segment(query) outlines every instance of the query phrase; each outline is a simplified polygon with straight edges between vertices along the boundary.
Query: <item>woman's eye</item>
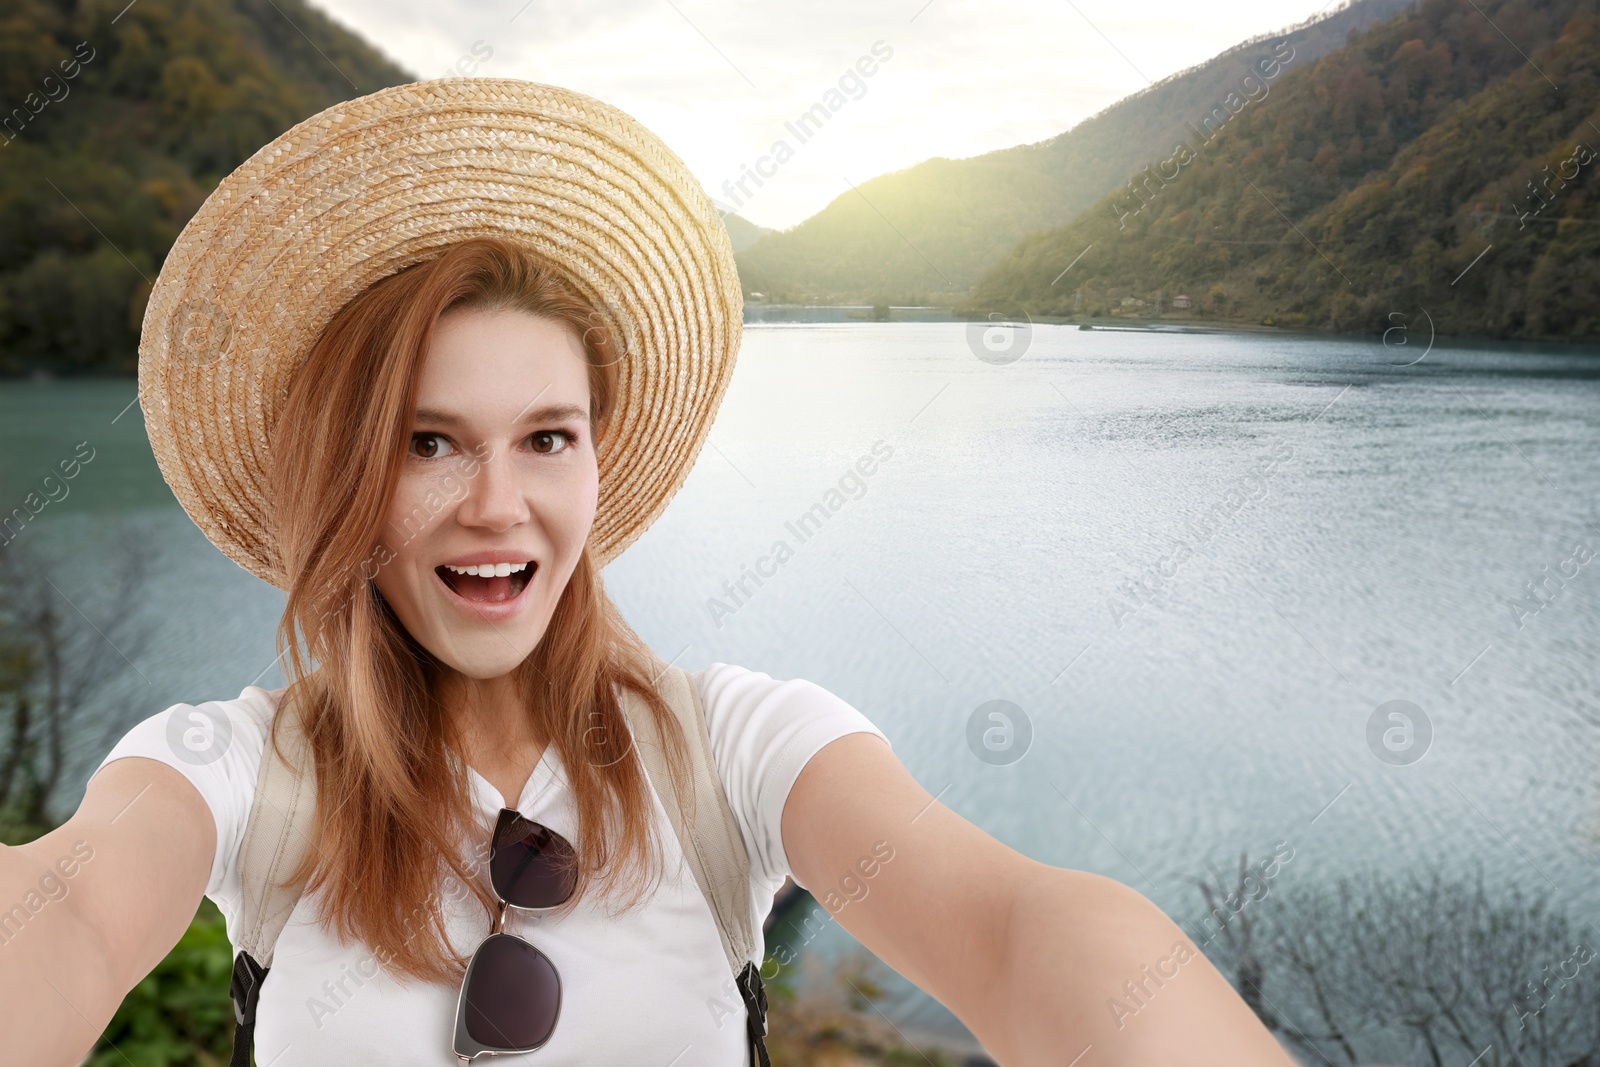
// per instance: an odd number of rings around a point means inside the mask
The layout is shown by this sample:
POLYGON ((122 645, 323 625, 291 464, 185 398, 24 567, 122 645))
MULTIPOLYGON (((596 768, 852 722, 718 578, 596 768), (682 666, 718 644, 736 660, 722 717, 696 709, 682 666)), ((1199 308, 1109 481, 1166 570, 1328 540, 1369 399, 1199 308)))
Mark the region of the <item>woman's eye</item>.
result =
POLYGON ((419 432, 412 435, 411 442, 411 448, 412 454, 424 458, 437 458, 450 453, 451 445, 440 434, 419 432))
POLYGON ((572 435, 564 431, 539 431, 530 435, 529 439, 535 452, 543 454, 556 454, 571 446, 574 442, 572 435))

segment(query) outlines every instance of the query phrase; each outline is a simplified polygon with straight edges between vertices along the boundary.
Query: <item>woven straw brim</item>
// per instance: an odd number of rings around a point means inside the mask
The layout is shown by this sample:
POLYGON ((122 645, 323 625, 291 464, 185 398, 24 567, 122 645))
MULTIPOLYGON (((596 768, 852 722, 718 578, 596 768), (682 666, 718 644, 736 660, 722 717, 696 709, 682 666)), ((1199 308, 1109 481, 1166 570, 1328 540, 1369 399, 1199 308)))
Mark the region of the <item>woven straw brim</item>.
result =
POLYGON ((693 466, 732 372, 742 331, 742 298, 729 239, 714 205, 680 159, 636 120, 607 104, 568 90, 517 79, 440 79, 391 88, 329 108, 276 138, 221 182, 182 232, 163 265, 146 309, 140 346, 139 397, 157 463, 182 506, 211 541, 248 571, 283 589, 288 585, 269 524, 270 442, 294 374, 335 312, 368 286, 465 238, 496 235, 522 243, 556 265, 603 316, 625 350, 613 423, 599 454, 599 500, 588 545, 601 566, 626 548, 660 515, 693 466))

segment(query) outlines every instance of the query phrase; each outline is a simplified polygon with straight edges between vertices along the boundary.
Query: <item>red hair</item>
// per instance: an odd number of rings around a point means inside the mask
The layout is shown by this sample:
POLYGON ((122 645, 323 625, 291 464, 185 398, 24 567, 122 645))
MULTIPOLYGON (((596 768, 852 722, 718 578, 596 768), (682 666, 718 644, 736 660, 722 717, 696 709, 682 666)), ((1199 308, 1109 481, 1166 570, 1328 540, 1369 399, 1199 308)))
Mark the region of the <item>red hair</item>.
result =
MULTIPOLYGON (((437 696, 443 667, 404 630, 371 581, 374 553, 409 441, 420 365, 440 316, 454 308, 517 309, 564 323, 580 338, 588 361, 593 433, 599 444, 616 401, 618 349, 600 316, 555 267, 507 240, 477 238, 455 244, 436 257, 381 280, 354 298, 326 327, 294 380, 273 441, 273 532, 291 588, 277 636, 291 682, 286 698, 301 710, 314 757, 318 794, 315 847, 295 874, 324 895, 323 919, 341 940, 360 939, 394 972, 437 982, 459 978, 466 962, 448 947, 439 895, 442 879, 457 877, 492 915, 495 901, 460 849, 465 840, 485 851, 491 829, 475 816, 459 732, 437 696)), ((516 671, 530 720, 560 761, 577 803, 578 883, 571 905, 598 887, 628 890, 623 907, 637 903, 660 875, 652 796, 618 700, 622 686, 636 691, 657 718, 680 795, 692 795, 687 747, 675 719, 651 684, 652 654, 614 608, 586 546, 539 643, 516 671)))

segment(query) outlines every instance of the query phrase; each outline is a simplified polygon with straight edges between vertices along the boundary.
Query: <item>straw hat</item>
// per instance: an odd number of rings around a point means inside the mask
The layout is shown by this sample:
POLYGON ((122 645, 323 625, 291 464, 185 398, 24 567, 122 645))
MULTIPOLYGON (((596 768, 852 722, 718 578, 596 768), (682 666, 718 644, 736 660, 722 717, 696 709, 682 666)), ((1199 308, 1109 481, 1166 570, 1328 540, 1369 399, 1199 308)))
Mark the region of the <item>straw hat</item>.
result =
POLYGON ((213 543, 251 573, 283 589, 288 585, 268 522, 269 439, 286 400, 291 378, 334 313, 366 287, 465 238, 492 235, 518 241, 557 265, 606 318, 624 350, 615 420, 599 455, 599 502, 588 545, 600 565, 617 556, 658 517, 691 469, 731 375, 742 331, 742 297, 729 239, 712 202, 679 158, 637 120, 609 105, 569 90, 513 79, 449 78, 394 87, 331 107, 281 134, 222 181, 183 230, 166 259, 146 309, 139 351, 139 398, 157 463, 184 509, 213 543))

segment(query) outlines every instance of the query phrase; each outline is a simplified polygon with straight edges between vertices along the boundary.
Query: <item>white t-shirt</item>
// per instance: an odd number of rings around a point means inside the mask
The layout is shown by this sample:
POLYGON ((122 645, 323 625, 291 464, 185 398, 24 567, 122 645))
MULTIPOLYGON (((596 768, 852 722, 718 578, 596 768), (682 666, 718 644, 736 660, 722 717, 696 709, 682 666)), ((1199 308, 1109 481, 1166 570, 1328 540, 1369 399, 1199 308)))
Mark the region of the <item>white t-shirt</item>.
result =
MULTIPOLYGON (((709 907, 695 883, 658 797, 654 808, 668 872, 652 897, 611 919, 604 904, 582 901, 569 916, 555 917, 507 909, 506 931, 528 939, 554 963, 562 983, 562 1007, 553 1034, 542 1049, 520 1056, 485 1057, 481 1063, 571 1067, 634 1063, 678 1067, 742 1067, 747 1061, 745 1014, 709 907)), ((274 962, 261 990, 255 1035, 256 1062, 264 1067, 344 1067, 358 1063, 381 1063, 388 1067, 456 1065, 451 1046, 459 986, 393 979, 360 942, 343 947, 315 921, 315 899, 302 898, 277 942, 274 962)), ((806 680, 781 681, 737 666, 714 664, 691 676, 703 697, 714 760, 750 857, 752 915, 758 967, 765 951, 760 925, 790 869, 781 838, 781 816, 790 788, 807 761, 828 742, 855 731, 884 735, 860 711, 806 680)), ((239 919, 240 889, 237 862, 268 727, 281 692, 247 687, 239 698, 202 706, 228 721, 204 759, 183 743, 185 731, 206 727, 191 705, 177 705, 134 726, 102 762, 140 755, 174 766, 198 788, 216 820, 217 848, 206 890, 232 929, 239 919)), ((576 810, 556 753, 547 749, 515 806, 519 812, 576 842, 576 810)), ((470 953, 489 932, 488 917, 474 899, 443 896, 449 939, 462 953, 470 953)), ((502 805, 498 790, 469 769, 479 811, 490 826, 502 805)))

